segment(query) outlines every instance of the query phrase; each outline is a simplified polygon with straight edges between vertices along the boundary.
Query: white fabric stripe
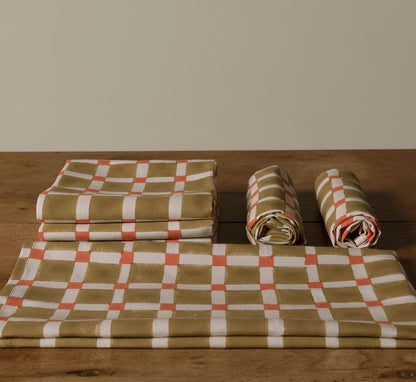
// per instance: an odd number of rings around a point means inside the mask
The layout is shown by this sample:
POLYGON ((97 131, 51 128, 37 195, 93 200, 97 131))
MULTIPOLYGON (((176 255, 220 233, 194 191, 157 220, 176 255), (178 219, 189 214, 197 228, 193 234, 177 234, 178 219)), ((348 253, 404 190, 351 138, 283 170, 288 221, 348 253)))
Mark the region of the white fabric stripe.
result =
POLYGON ((168 338, 152 338, 151 343, 152 343, 151 346, 153 348, 168 348, 168 338))
POLYGON ((137 197, 133 195, 128 195, 123 198, 122 211, 122 216, 123 220, 135 220, 135 214, 137 197))
MULTIPOLYGON (((260 284, 274 284, 274 280, 273 267, 260 267, 260 284)), ((275 288, 274 290, 266 289, 268 290, 262 290, 261 292, 263 304, 278 304, 275 288)), ((271 246, 265 245, 259 245, 259 257, 266 256, 272 256, 273 252, 271 246)), ((279 318, 280 314, 278 310, 272 309, 274 310, 265 310, 265 318, 279 318)))
POLYGON ((325 337, 325 344, 326 348, 339 348, 339 338, 335 337, 325 337))
POLYGON ((225 348, 226 346, 226 337, 209 337, 209 342, 210 348, 225 348))
MULTIPOLYGON (((211 269, 211 284, 217 284, 221 285, 225 283, 225 266, 215 266, 213 265, 211 269)), ((225 291, 221 290, 211 290, 211 303, 217 305, 223 305, 226 303, 225 296, 225 291)), ((215 319, 221 318, 225 319, 226 315, 226 310, 211 310, 211 329, 216 329, 216 324, 212 324, 212 320, 215 319)), ((212 248, 212 255, 218 255, 222 256, 226 254, 226 244, 215 244, 212 248)), ((224 321, 224 331, 226 332, 227 327, 226 325, 226 321, 224 321)), ((212 331, 210 335, 213 335, 212 331)), ((211 309, 211 307, 208 308, 211 309)))
POLYGON ((160 318, 158 319, 154 319, 152 323, 152 333, 153 337, 168 337, 169 335, 169 319, 160 318))
POLYGON ((394 305, 406 304, 411 303, 409 304, 416 303, 416 296, 410 295, 406 296, 403 296, 392 298, 382 300, 383 305, 387 306, 394 305))
POLYGON ((97 345, 96 343, 97 348, 111 348, 111 338, 97 338, 97 345))
POLYGON ((39 342, 39 347, 44 348, 52 348, 56 347, 56 339, 54 338, 41 338, 39 342))
MULTIPOLYGON (((164 265, 164 272, 163 276, 162 283, 171 284, 175 284, 176 282, 177 273, 178 265, 164 265)), ((173 304, 175 291, 174 289, 160 289, 160 304, 173 304)), ((166 243, 166 254, 179 254, 179 243, 166 243)), ((168 310, 158 310, 157 314, 157 318, 170 318, 172 315, 172 311, 168 310)))
POLYGON ((169 199, 169 213, 168 211, 169 220, 177 220, 181 218, 182 206, 183 194, 173 194, 169 199))
POLYGON ((89 208, 92 195, 90 195, 80 194, 77 199, 76 208, 76 220, 89 220, 89 208))
POLYGON ((104 338, 110 338, 111 336, 111 330, 112 320, 103 320, 100 325, 99 330, 99 335, 104 338))
POLYGON ((211 336, 225 336, 227 333, 227 324, 225 316, 224 318, 211 318, 210 323, 210 330, 211 336))
POLYGON ((145 188, 146 184, 148 180, 148 174, 149 164, 147 163, 137 163, 136 170, 136 177, 139 178, 146 178, 146 182, 142 183, 133 183, 133 185, 131 191, 136 192, 143 192, 145 188))
POLYGON ((187 175, 187 182, 192 181, 200 180, 200 179, 213 177, 214 175, 213 171, 205 171, 207 172, 203 172, 196 174, 187 175))
POLYGON ((268 336, 267 339, 267 347, 270 348, 283 348, 284 344, 283 337, 272 337, 268 336))
POLYGON ((380 338, 380 347, 383 348, 395 348, 397 347, 397 343, 395 339, 389 338, 380 338))
POLYGON ((46 338, 52 338, 59 337, 59 330, 62 322, 60 321, 53 321, 51 322, 47 322, 43 327, 43 336, 46 338))
POLYGON ((332 320, 329 320, 325 321, 325 326, 326 336, 329 337, 338 337, 339 333, 339 325, 337 321, 332 320))
POLYGON ((388 324, 380 324, 381 333, 381 337, 386 338, 393 338, 397 337, 397 329, 394 325, 388 324))
POLYGON ((46 195, 42 193, 38 195, 36 206, 36 219, 39 221, 43 220, 43 207, 46 195))
POLYGON ((268 335, 271 336, 280 336, 284 335, 284 321, 280 319, 269 319, 268 322, 268 335))

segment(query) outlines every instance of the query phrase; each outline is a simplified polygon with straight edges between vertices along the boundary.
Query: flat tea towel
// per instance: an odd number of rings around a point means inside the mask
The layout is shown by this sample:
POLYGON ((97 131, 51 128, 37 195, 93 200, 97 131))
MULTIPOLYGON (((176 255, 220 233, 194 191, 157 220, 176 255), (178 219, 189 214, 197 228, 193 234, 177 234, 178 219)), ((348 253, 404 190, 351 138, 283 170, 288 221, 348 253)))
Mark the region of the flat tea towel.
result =
POLYGON ((45 241, 116 241, 121 240, 125 241, 146 240, 182 239, 199 238, 206 238, 213 237, 215 232, 215 220, 186 220, 184 221, 152 222, 112 223, 85 224, 67 223, 56 224, 42 223, 39 228, 38 233, 41 240, 45 241))
POLYGON ((249 241, 253 244, 259 243, 270 244, 286 244, 305 243, 305 237, 302 219, 300 213, 300 208, 292 182, 287 172, 278 166, 274 165, 260 170, 254 173, 249 180, 249 185, 247 193, 247 221, 246 230, 249 241))
POLYGON ((358 179, 351 171, 346 170, 330 169, 319 174, 315 182, 315 190, 318 203, 320 207, 321 214, 324 220, 327 232, 333 245, 344 248, 349 247, 367 248, 375 245, 380 236, 381 232, 378 222, 372 210, 362 189, 358 179))
POLYGON ((52 223, 79 223, 83 224, 98 223, 211 219, 215 209, 215 185, 214 181, 216 164, 214 160, 179 160, 175 161, 157 160, 140 161, 118 160, 68 160, 52 186, 40 194, 37 203, 37 218, 39 222, 52 223))
POLYGON ((261 348, 271 347, 344 348, 416 348, 416 296, 393 250, 345 249, 329 247, 177 243, 141 242, 39 242, 24 246, 9 280, 0 294, 0 347, 121 347, 144 348, 261 348))

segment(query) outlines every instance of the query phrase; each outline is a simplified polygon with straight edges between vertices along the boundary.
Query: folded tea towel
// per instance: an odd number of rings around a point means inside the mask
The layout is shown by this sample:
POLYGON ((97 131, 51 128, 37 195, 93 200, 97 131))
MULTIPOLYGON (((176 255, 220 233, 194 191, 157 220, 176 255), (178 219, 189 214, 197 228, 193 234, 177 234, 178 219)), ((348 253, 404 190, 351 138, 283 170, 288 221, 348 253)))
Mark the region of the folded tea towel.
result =
POLYGON ((206 220, 175 221, 157 222, 108 223, 90 224, 82 224, 70 223, 64 224, 42 223, 39 228, 38 233, 41 240, 45 241, 116 241, 121 240, 125 241, 167 239, 202 238, 214 237, 214 220, 206 220))
POLYGON ((345 248, 348 247, 367 248, 375 245, 379 238, 381 233, 378 222, 370 206, 358 180, 353 172, 346 170, 331 169, 321 173, 317 178, 315 182, 315 190, 318 203, 320 207, 321 214, 324 220, 327 232, 333 245, 345 248))
POLYGON ((253 244, 257 243, 272 244, 292 244, 305 242, 305 237, 302 219, 300 213, 300 209, 294 188, 288 173, 278 166, 274 165, 260 170, 254 173, 249 180, 249 185, 247 193, 247 221, 246 230, 249 241, 253 244))
POLYGON ((39 242, 24 246, 9 280, 0 293, 0 347, 83 347, 181 348, 265 348, 269 347, 338 348, 416 348, 416 295, 393 251, 367 249, 300 246, 174 243, 135 242, 39 242))
POLYGON ((214 180, 216 165, 214 160, 185 160, 171 161, 159 160, 137 161, 115 160, 68 160, 52 186, 40 194, 37 203, 37 218, 39 222, 52 223, 80 223, 84 224, 95 223, 185 220, 203 219, 212 219, 215 208, 215 187, 214 180))

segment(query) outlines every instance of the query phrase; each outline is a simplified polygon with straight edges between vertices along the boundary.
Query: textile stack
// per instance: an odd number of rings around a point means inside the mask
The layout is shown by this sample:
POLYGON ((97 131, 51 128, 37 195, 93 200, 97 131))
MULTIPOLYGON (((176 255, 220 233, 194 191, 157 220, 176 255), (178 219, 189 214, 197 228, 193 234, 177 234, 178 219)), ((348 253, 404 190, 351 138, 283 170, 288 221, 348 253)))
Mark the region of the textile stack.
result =
POLYGON ((156 240, 213 242, 216 233, 217 219, 216 209, 217 201, 215 184, 216 164, 215 160, 148 160, 144 161, 128 160, 68 160, 51 187, 40 194, 37 203, 37 219, 41 224, 38 232, 41 241, 117 241, 156 240))

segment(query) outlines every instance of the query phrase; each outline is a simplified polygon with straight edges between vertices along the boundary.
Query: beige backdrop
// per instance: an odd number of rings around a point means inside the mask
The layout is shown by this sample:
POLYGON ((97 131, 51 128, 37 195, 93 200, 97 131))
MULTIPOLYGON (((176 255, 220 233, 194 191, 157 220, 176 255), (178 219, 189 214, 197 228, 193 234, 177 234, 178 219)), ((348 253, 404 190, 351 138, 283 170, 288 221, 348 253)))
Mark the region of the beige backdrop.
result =
POLYGON ((187 0, 108 1, 100 0, 9 0, 0 0, 0 151, 29 150, 88 150, 273 149, 359 148, 416 148, 416 1, 353 0, 345 1, 187 0))

